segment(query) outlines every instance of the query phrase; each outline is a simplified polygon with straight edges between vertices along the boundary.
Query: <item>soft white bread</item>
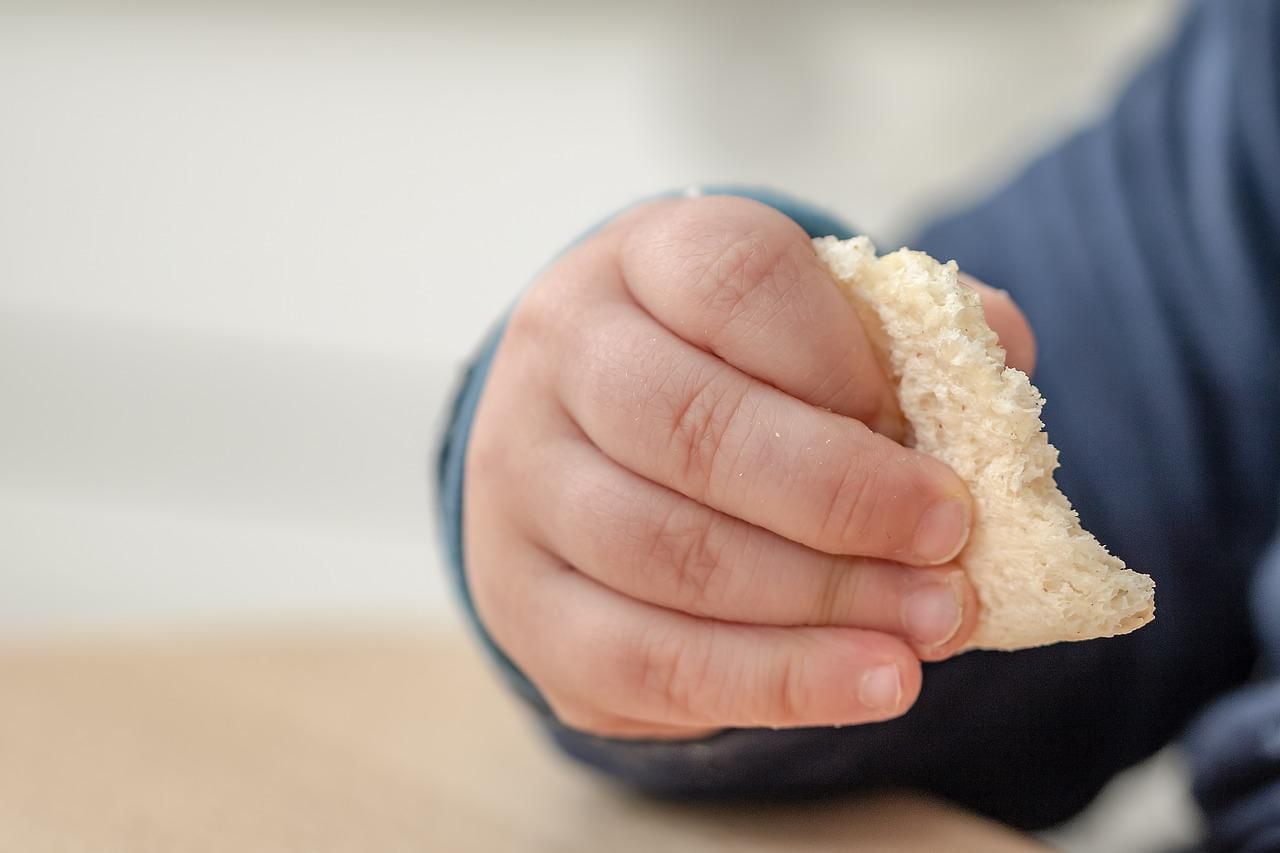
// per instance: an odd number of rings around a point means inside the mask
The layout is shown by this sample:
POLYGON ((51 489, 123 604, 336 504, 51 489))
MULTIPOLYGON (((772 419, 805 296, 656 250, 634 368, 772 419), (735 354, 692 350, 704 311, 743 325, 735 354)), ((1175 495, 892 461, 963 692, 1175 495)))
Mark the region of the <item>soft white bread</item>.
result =
POLYGON ((925 254, 904 249, 878 258, 871 242, 863 236, 843 242, 831 237, 814 240, 815 248, 857 310, 897 387, 900 406, 910 425, 909 444, 946 462, 968 485, 977 511, 970 539, 958 559, 977 590, 983 609, 968 648, 1014 649, 1124 634, 1148 623, 1154 616, 1154 585, 1151 577, 1128 570, 1079 524, 1078 517, 1052 479, 1059 460, 1039 418, 1043 399, 1024 373, 1004 365, 1005 354, 985 320, 978 293, 958 282, 955 262, 941 264, 925 254))

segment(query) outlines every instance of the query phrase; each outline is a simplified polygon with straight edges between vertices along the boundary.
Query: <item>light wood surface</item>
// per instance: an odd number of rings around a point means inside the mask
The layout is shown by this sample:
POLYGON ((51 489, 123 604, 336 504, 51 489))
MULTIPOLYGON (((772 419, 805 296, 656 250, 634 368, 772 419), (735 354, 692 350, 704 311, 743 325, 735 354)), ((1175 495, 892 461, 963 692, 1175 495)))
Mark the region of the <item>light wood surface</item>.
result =
POLYGON ((478 654, 458 633, 317 631, 53 644, 0 650, 0 850, 34 853, 185 851, 600 851, 981 851, 985 853, 1041 849, 1031 840, 931 801, 900 797, 786 808, 666 806, 628 795, 593 773, 558 757, 478 654))

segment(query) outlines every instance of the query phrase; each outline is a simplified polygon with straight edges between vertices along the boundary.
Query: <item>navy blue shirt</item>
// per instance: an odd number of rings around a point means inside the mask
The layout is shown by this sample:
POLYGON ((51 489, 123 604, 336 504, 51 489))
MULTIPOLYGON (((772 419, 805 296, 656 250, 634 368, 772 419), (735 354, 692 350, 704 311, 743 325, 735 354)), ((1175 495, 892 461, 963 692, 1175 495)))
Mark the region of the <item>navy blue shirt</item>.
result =
MULTIPOLYGON (((1049 152, 991 197, 930 226, 908 242, 1014 295, 1036 332, 1046 425, 1065 462, 1057 478, 1089 529, 1130 565, 1156 579, 1158 614, 1154 624, 1126 637, 1009 653, 974 652, 927 667, 922 694, 909 714, 889 722, 838 729, 732 730, 695 743, 626 742, 591 736, 558 725, 534 690, 496 650, 516 688, 537 707, 563 750, 639 789, 684 798, 799 797, 883 786, 919 788, 1027 829, 1055 824, 1083 807, 1112 775, 1179 737, 1187 747, 1212 850, 1280 850, 1280 546, 1273 543, 1280 518, 1280 279, 1280 1, 1218 0, 1194 6, 1170 47, 1132 81, 1107 117, 1049 152)), ((440 455, 439 487, 446 545, 462 591, 461 498, 467 435, 494 346, 491 339, 464 381, 440 455)), ((816 235, 849 231, 822 213, 772 193, 762 197, 816 235)))

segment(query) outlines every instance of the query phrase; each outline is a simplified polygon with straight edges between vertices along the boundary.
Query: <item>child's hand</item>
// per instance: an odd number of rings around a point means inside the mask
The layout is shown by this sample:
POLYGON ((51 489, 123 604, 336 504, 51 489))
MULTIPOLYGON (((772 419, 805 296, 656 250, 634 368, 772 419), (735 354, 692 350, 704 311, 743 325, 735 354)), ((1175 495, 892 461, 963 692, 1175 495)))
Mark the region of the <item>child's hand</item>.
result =
MULTIPOLYGON (((522 668, 566 724, 605 735, 682 737, 724 727, 854 724, 895 717, 910 707, 920 689, 920 661, 947 658, 971 633, 977 610, 974 592, 950 561, 966 541, 972 508, 964 485, 944 464, 895 443, 903 428, 889 384, 856 317, 796 224, 773 209, 743 199, 712 197, 656 202, 626 214, 561 258, 539 280, 514 312, 490 374, 470 439, 464 513, 468 577, 478 612, 495 641, 522 668)), ((986 312, 1016 365, 1029 370, 1033 344, 1023 316, 1005 295, 983 288, 986 312)))

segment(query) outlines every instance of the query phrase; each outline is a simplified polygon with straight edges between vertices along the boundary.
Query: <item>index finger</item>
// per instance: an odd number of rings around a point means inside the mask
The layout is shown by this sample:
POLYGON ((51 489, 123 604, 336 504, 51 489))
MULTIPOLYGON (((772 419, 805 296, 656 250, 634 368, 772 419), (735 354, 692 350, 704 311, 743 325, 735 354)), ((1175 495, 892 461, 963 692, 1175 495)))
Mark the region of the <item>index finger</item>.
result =
POLYGON ((903 427, 893 388, 857 316, 814 251, 808 235, 786 215, 763 204, 743 198, 722 196, 686 199, 656 206, 633 224, 619 251, 622 275, 633 298, 657 320, 680 337, 799 400, 854 418, 895 440, 902 437, 903 427))

